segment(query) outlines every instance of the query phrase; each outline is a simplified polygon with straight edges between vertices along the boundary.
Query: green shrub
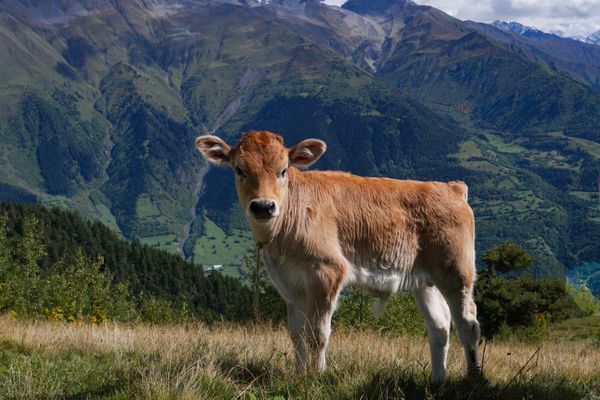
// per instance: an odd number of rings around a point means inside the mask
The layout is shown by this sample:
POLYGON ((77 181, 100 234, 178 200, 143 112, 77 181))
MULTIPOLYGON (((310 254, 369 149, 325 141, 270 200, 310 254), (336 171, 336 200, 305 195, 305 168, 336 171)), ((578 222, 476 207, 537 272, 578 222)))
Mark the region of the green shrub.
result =
POLYGON ((522 270, 530 266, 533 260, 532 258, 522 247, 515 243, 510 241, 505 241, 499 245, 493 247, 486 251, 482 258, 486 265, 488 273, 493 275, 497 272, 505 273, 522 270))
POLYGON ((49 319, 55 319, 69 321, 79 321, 83 320, 100 323, 107 319, 126 321, 135 319, 135 307, 126 284, 112 285, 113 277, 109 272, 101 270, 104 264, 102 257, 91 261, 79 248, 74 258, 59 263, 51 274, 42 280, 42 290, 38 301, 42 304, 43 314, 49 319))
POLYGON ((475 298, 478 309, 478 316, 484 336, 490 338, 498 335, 502 331, 505 335, 507 328, 515 328, 522 331, 526 327, 533 327, 534 336, 545 329, 539 329, 541 319, 546 324, 584 315, 569 293, 565 284, 558 280, 536 279, 529 277, 520 277, 512 279, 499 278, 488 274, 484 274, 478 280, 475 290, 475 298))
POLYGON ((590 289, 585 286, 574 286, 568 285, 568 291, 571 296, 581 311, 585 316, 597 315, 600 314, 600 300, 591 293, 590 289))
POLYGON ((50 320, 102 322, 108 318, 119 320, 132 320, 135 316, 135 308, 126 284, 113 284, 113 276, 103 268, 104 261, 100 256, 95 260, 88 258, 81 249, 77 249, 73 257, 63 259, 47 272, 42 271, 39 262, 46 253, 43 243, 43 233, 39 227, 38 221, 34 216, 24 219, 21 235, 9 239, 6 234, 6 218, 0 219, 0 313, 8 312, 17 316, 38 318, 42 317, 50 320))
POLYGON ((398 293, 391 297, 387 305, 383 314, 380 318, 376 317, 371 310, 372 301, 371 297, 364 294, 362 290, 358 288, 351 288, 343 293, 338 306, 338 310, 334 317, 334 324, 348 328, 371 329, 387 334, 410 335, 424 335, 426 332, 423 318, 417 306, 411 293, 402 292, 398 293))
POLYGON ((167 323, 171 324, 180 323, 185 323, 190 322, 191 318, 187 304, 184 300, 178 304, 176 304, 168 300, 158 298, 151 296, 147 297, 141 296, 139 316, 142 321, 154 324, 160 324, 167 323))
POLYGON ((185 306, 190 318, 206 321, 226 320, 233 321, 242 321, 251 319, 251 297, 249 288, 237 279, 220 273, 205 274, 201 265, 185 261, 178 255, 144 245, 138 241, 128 242, 99 222, 86 221, 76 212, 56 208, 48 209, 40 205, 30 206, 19 204, 0 203, 0 215, 6 215, 6 238, 10 247, 21 241, 26 219, 34 217, 38 221, 34 229, 41 247, 46 253, 37 263, 41 269, 41 276, 45 277, 53 272, 59 264, 72 262, 79 247, 93 263, 101 256, 104 260, 102 271, 108 271, 112 274, 115 292, 119 284, 125 285, 133 296, 128 301, 133 301, 138 312, 145 299, 152 297, 169 301, 181 311, 185 306))
POLYGON ((21 235, 18 241, 7 237, 7 220, 5 216, 0 216, 0 313, 9 311, 18 315, 32 315, 40 312, 39 292, 41 286, 39 261, 45 254, 45 249, 39 239, 42 232, 37 231, 37 220, 34 216, 24 220, 21 230, 21 235))
POLYGON ((63 320, 84 320, 100 322, 105 319, 131 321, 147 318, 149 322, 186 322, 193 319, 206 321, 227 320, 243 321, 251 318, 251 292, 238 280, 218 273, 204 274, 200 265, 185 262, 178 256, 142 245, 138 242, 126 242, 99 222, 93 223, 85 221, 75 213, 57 209, 49 210, 41 206, 26 206, 0 203, 0 314, 7 313, 23 317, 63 320))

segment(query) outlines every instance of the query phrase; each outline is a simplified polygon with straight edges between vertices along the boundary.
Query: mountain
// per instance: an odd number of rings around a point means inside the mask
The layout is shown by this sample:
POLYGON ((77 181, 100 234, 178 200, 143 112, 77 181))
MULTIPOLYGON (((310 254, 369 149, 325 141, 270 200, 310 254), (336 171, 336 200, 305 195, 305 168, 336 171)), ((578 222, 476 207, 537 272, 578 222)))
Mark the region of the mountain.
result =
POLYGON ((580 41, 546 33, 514 23, 509 24, 496 22, 492 24, 487 24, 470 21, 466 21, 470 27, 505 46, 509 51, 516 51, 530 60, 537 63, 541 63, 546 67, 560 74, 565 75, 580 82, 596 91, 600 91, 600 47, 580 41))
POLYGON ((565 39, 570 39, 589 44, 596 45, 600 45, 600 31, 591 34, 587 36, 566 36, 563 31, 558 30, 548 33, 540 30, 534 27, 527 26, 515 21, 511 22, 508 22, 497 20, 491 23, 491 25, 499 29, 512 32, 533 39, 542 41, 546 40, 565 39))
POLYGON ((105 0, 1 0, 0 5, 0 45, 6 57, 0 58, 0 183, 0 196, 78 209, 86 218, 99 219, 128 238, 169 250, 206 264, 223 264, 226 272, 236 274, 242 257, 249 254, 253 244, 237 201, 230 171, 205 166, 192 146, 196 135, 211 132, 235 143, 241 131, 260 128, 282 133, 289 144, 313 135, 328 142, 328 152, 318 165, 366 175, 439 180, 464 179, 469 184, 471 202, 476 211, 479 253, 506 238, 517 240, 535 255, 536 262, 531 272, 539 276, 559 276, 564 267, 600 259, 600 209, 597 198, 600 151, 600 97, 596 91, 595 53, 586 47, 568 50, 587 57, 583 63, 568 62, 536 43, 545 43, 491 26, 460 21, 436 9, 402 0, 349 0, 342 8, 326 6, 319 1, 281 0, 267 2, 226 0, 105 0))
MULTIPOLYGON (((11 37, 15 43, 6 54, 15 55, 1 62, 15 69, 15 75, 1 83, 0 91, 6 94, 4 139, 6 144, 4 181, 28 190, 44 202, 78 208, 85 216, 97 216, 129 237, 173 249, 195 203, 194 194, 202 191, 203 199, 193 227, 195 234, 206 232, 206 225, 232 233, 231 226, 245 227, 234 206, 232 189, 221 188, 222 171, 212 170, 206 177, 206 182, 219 181, 216 187, 197 185, 205 172, 192 144, 195 136, 205 132, 217 132, 233 141, 245 126, 254 126, 278 105, 301 120, 296 133, 292 132, 288 121, 277 129, 297 137, 324 131, 306 123, 316 121, 311 109, 329 106, 332 115, 323 114, 319 123, 330 131, 326 136, 335 157, 330 158, 331 166, 373 173, 378 168, 408 168, 394 165, 395 154, 389 154, 390 148, 405 153, 412 147, 434 148, 443 155, 447 146, 457 148, 462 132, 412 100, 391 91, 332 50, 305 39, 279 21, 273 11, 284 6, 270 5, 266 10, 223 2, 189 3, 182 7, 167 3, 117 2, 72 2, 55 9, 48 3, 4 2, 7 23, 15 26, 27 40, 11 37), (374 131, 381 124, 379 141, 385 142, 388 156, 354 156, 360 145, 374 146, 367 136, 355 135, 354 141, 342 139, 350 119, 361 121, 353 128, 374 131), (225 190, 227 202, 212 198, 225 190), (399 128, 397 118, 401 114, 403 126, 399 128)), ((193 252, 193 239, 190 246, 180 242, 180 249, 193 252)), ((415 153, 416 159, 422 158, 422 151, 415 153)))
POLYGON ((432 7, 393 1, 383 2, 391 6, 378 9, 363 7, 364 0, 351 0, 343 6, 350 11, 365 12, 366 16, 379 21, 389 33, 377 66, 378 75, 393 86, 404 90, 426 103, 451 103, 472 108, 477 119, 489 125, 506 130, 520 131, 583 125, 580 130, 597 135, 599 131, 595 127, 594 116, 586 111, 598 111, 598 97, 563 76, 545 71, 541 65, 524 60, 522 56, 500 45, 490 38, 472 29, 469 25, 451 17, 432 7), (584 97, 592 110, 586 110, 574 106, 576 99, 584 97), (546 87, 555 97, 539 93, 538 87, 546 87), (538 112, 533 113, 529 106, 535 102, 538 112), (568 108, 558 107, 558 101, 568 108), (519 81, 515 82, 515 76, 519 76, 519 81), (497 91, 500 85, 502 92, 497 91))
POLYGON ((541 40, 545 40, 558 38, 561 37, 552 33, 547 33, 533 27, 527 26, 517 22, 508 22, 497 20, 490 24, 495 27, 503 30, 510 31, 529 38, 534 39, 541 40))
POLYGON ((588 43, 598 45, 600 45, 600 31, 598 31, 586 37, 585 42, 588 43))
MULTIPOLYGON (((596 32, 595 32, 590 35, 586 36, 574 36, 570 38, 581 42, 582 42, 595 45, 600 45, 600 31, 596 32)), ((560 36, 567 37, 563 35, 562 36, 562 31, 560 36)))

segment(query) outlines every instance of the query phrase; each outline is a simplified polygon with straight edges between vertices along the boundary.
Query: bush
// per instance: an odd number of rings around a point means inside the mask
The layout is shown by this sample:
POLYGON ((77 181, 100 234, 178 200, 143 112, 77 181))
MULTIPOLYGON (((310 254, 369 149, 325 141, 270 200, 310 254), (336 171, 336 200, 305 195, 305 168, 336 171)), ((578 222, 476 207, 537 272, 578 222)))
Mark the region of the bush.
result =
POLYGON ((135 307, 126 284, 112 285, 113 276, 106 271, 102 271, 103 259, 99 258, 95 260, 88 259, 80 248, 72 261, 59 263, 51 274, 42 280, 40 295, 38 300, 42 306, 42 312, 47 318, 68 321, 79 321, 83 320, 96 323, 100 323, 109 318, 113 320, 128 321, 135 318, 135 307))
POLYGON ((142 302, 141 305, 140 315, 142 320, 151 324, 164 323, 172 323, 179 322, 179 316, 177 310, 173 307, 172 303, 167 300, 150 297, 142 302))
POLYGON ((42 270, 39 263, 46 253, 43 243, 43 235, 36 217, 31 216, 24 219, 19 235, 9 238, 6 233, 6 217, 0 216, 0 313, 8 313, 21 317, 74 322, 85 321, 95 323, 101 323, 107 319, 123 321, 130 321, 138 319, 135 301, 126 283, 113 283, 113 275, 104 268, 104 261, 101 256, 94 259, 87 257, 81 248, 75 250, 74 255, 62 259, 46 272, 42 270))
POLYGON ((95 260, 89 259, 81 249, 76 249, 74 257, 60 261, 48 272, 44 274, 38 262, 46 254, 37 218, 31 217, 24 220, 20 237, 9 239, 6 234, 6 219, 0 220, 0 312, 9 312, 14 315, 26 317, 42 317, 49 320, 102 322, 108 318, 124 321, 134 319, 135 309, 127 285, 123 284, 114 285, 112 275, 103 269, 103 259, 100 257, 95 260))
POLYGON ((487 269, 489 274, 493 275, 497 272, 505 273, 522 270, 530 266, 533 260, 532 258, 522 247, 515 243, 510 241, 505 241, 499 245, 495 246, 490 249, 483 255, 482 260, 486 263, 487 269))
POLYGON ((19 240, 10 240, 7 235, 7 220, 6 216, 0 216, 0 313, 9 311, 13 314, 20 315, 31 315, 39 313, 41 309, 39 299, 39 293, 41 284, 40 275, 39 261, 45 254, 45 250, 38 238, 41 233, 36 231, 37 221, 34 217, 26 219, 23 224, 19 240))
MULTIPOLYGON (((168 304, 178 321, 193 319, 207 321, 223 320, 245 321, 251 318, 251 292, 238 280, 218 273, 204 274, 202 266, 184 261, 178 256, 134 242, 127 242, 100 223, 85 221, 76 213, 58 209, 49 210, 42 206, 29 206, 0 203, 0 313, 12 311, 16 315, 56 319, 77 319, 82 313, 100 320, 104 318, 128 321, 155 314, 145 312, 145 302, 152 299, 168 304), (106 294, 108 289, 111 301, 105 301, 101 312, 90 313, 87 305, 66 304, 66 297, 78 295, 80 300, 89 302, 106 294), (83 291, 91 290, 90 299, 86 300, 83 293, 73 293, 75 287, 83 291)), ((153 316, 152 322, 159 322, 153 316)))
POLYGON ((568 286, 568 291, 571 296, 584 315, 587 316, 597 315, 600 314, 600 300, 593 295, 589 288, 585 286, 568 286))
POLYGON ((351 288, 343 293, 338 306, 338 310, 334 317, 334 325, 350 328, 369 329, 378 331, 385 334, 410 335, 417 335, 421 336, 426 334, 426 330, 423 318, 417 306, 411 293, 403 292, 398 293, 392 296, 389 301, 382 316, 379 318, 375 316, 371 310, 372 302, 372 298, 363 293, 362 289, 356 288, 351 288))
POLYGON ((516 328, 521 331, 527 327, 533 327, 535 337, 540 331, 540 325, 545 325, 570 318, 582 316, 582 312, 568 292, 566 285, 558 280, 536 279, 529 277, 520 277, 512 279, 505 279, 485 274, 479 278, 475 290, 475 299, 478 309, 478 318, 481 324, 483 337, 491 338, 502 332, 506 333, 508 328, 516 328))

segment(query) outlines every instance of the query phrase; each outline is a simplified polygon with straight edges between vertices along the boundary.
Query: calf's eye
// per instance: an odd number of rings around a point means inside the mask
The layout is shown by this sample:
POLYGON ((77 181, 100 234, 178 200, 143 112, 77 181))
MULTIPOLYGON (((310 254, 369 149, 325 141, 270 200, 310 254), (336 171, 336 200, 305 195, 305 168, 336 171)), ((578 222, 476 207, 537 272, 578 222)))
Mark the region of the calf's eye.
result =
POLYGON ((281 178, 285 178, 285 177, 287 173, 287 168, 283 169, 279 174, 280 179, 281 178))
POLYGON ((236 167, 235 172, 237 176, 241 179, 245 178, 245 175, 242 170, 238 167, 236 167))

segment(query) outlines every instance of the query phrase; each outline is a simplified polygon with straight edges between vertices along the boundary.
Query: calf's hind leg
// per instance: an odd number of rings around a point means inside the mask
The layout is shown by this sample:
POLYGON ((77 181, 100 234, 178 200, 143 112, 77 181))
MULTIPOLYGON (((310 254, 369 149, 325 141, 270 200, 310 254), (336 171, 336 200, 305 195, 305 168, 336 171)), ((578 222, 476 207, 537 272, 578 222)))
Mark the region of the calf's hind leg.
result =
POLYGON ((444 382, 446 371, 447 355, 449 347, 449 339, 451 320, 450 310, 446 301, 440 292, 435 286, 425 284, 412 290, 417 304, 424 317, 427 328, 431 355, 432 369, 432 381, 437 382, 444 382))
POLYGON ((477 317, 477 309, 473 297, 473 282, 467 283, 460 282, 463 280, 457 278, 447 280, 445 285, 439 288, 448 303, 454 324, 461 342, 464 348, 468 372, 471 375, 477 376, 481 374, 481 368, 478 356, 478 344, 480 336, 480 326, 477 317))

